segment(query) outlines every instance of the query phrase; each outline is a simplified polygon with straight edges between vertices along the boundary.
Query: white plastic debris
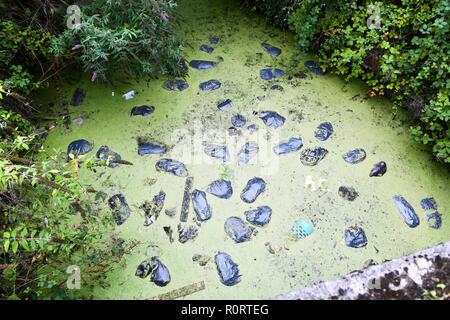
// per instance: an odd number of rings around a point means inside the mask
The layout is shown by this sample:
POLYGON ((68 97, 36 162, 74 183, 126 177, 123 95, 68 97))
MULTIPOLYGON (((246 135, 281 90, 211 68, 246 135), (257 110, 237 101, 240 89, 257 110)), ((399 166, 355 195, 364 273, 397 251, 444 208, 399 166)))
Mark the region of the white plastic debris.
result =
POLYGON ((112 96, 114 96, 114 92, 112 92, 112 96))
POLYGON ((127 100, 134 98, 135 94, 134 90, 131 91, 123 95, 123 97, 127 100))

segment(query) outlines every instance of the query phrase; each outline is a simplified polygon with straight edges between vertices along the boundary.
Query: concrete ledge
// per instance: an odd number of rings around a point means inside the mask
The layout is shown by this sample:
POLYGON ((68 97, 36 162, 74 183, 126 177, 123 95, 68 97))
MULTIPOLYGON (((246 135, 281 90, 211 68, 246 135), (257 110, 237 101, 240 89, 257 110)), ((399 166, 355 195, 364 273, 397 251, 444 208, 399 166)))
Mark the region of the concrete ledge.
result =
POLYGON ((390 290, 401 290, 413 284, 420 286, 422 285, 422 277, 434 270, 434 262, 437 257, 448 258, 450 250, 450 241, 424 250, 419 252, 408 255, 401 258, 385 262, 379 265, 370 266, 362 271, 356 271, 342 277, 332 280, 324 282, 292 292, 275 296, 270 300, 325 300, 334 299, 353 300, 363 295, 368 295, 371 290, 382 290, 381 279, 390 278, 394 275, 396 281, 388 284, 390 290))

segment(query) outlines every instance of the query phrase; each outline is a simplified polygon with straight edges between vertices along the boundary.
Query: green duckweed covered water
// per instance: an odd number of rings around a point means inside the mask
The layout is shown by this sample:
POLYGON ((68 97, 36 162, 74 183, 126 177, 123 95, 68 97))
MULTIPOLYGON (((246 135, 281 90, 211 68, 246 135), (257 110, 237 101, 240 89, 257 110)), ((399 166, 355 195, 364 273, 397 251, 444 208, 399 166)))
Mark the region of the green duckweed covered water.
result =
MULTIPOLYGON (((72 119, 81 116, 86 117, 82 125, 71 124, 69 128, 59 125, 49 133, 45 146, 50 154, 55 147, 65 151, 71 140, 86 139, 94 144, 94 153, 104 144, 135 165, 98 169, 96 174, 82 167, 79 173, 81 182, 112 195, 122 192, 130 206, 133 215, 115 231, 124 239, 141 241, 142 245, 132 250, 107 277, 108 286, 88 289, 95 299, 146 299, 203 280, 207 289, 188 295, 187 299, 263 299, 337 277, 362 268, 369 259, 379 263, 449 240, 449 175, 446 168, 432 161, 430 154, 413 141, 406 126, 399 126, 402 116, 392 121, 390 102, 380 99, 363 100, 355 95, 364 96, 366 89, 358 84, 348 84, 330 75, 321 77, 313 75, 302 65, 298 71, 306 72, 307 78, 285 76, 266 82, 259 77, 259 70, 265 68, 288 69, 293 46, 293 36, 265 23, 262 18, 228 1, 183 0, 179 9, 185 18, 178 31, 188 45, 185 52, 188 61, 194 59, 222 61, 214 68, 202 71, 191 68, 187 80, 190 87, 182 92, 165 90, 161 86, 167 79, 120 82, 113 89, 99 82, 90 83, 90 75, 84 74, 64 87, 69 101, 76 87, 85 89, 87 94, 82 106, 70 108, 72 119), (178 242, 176 233, 186 179, 154 170, 158 159, 169 157, 183 142, 182 137, 175 137, 174 132, 195 134, 195 127, 211 132, 203 137, 194 139, 194 144, 200 148, 196 158, 185 165, 193 178, 193 189, 205 190, 210 183, 224 175, 232 182, 233 196, 226 201, 207 193, 207 199, 212 211, 212 219, 201 223, 198 238, 183 244, 178 242), (224 223, 228 217, 237 216, 245 220, 244 211, 268 204, 272 209, 272 218, 251 241, 236 244, 224 233, 224 223), (239 113, 247 118, 247 125, 256 124, 260 130, 251 135, 244 126, 235 149, 229 150, 233 160, 225 165, 219 160, 204 156, 200 161, 194 161, 203 154, 201 142, 224 144, 231 121, 231 117, 239 113), (147 258, 146 247, 156 244, 161 250, 160 260, 170 269, 171 281, 165 288, 134 276, 138 264, 147 258), (299 159, 299 151, 276 157, 270 150, 277 141, 286 141, 292 137, 302 137, 304 148, 321 146, 329 151, 328 155, 314 167, 304 166, 299 159), (239 266, 241 282, 231 287, 221 284, 213 257, 219 251, 228 253, 239 266), (235 161, 240 147, 249 139, 261 144, 268 132, 271 138, 267 154, 262 146, 260 164, 240 164, 235 161), (151 201, 160 190, 166 191, 165 207, 155 223, 145 228, 143 211, 137 208, 146 200, 151 201), (419 227, 408 228, 391 198, 399 193, 415 208, 420 220, 419 227), (253 204, 246 204, 239 197, 249 178, 261 177, 267 182, 266 190, 253 204), (425 213, 420 206, 420 199, 434 196, 442 219, 442 227, 436 231, 427 225, 425 213), (362 227, 369 241, 365 247, 357 249, 345 246, 344 231, 353 224, 362 227), (280 129, 269 129, 252 111, 277 111, 287 119, 280 129), (295 241, 289 238, 289 228, 300 219, 306 219, 314 226, 314 232, 304 239, 295 241), (168 146, 168 154, 139 156, 137 150, 137 138, 168 146), (353 166, 342 159, 342 154, 355 148, 365 148, 368 158, 353 166), (314 131, 319 124, 326 121, 332 122, 334 134, 322 143, 314 137, 314 131), (310 176, 328 180, 328 191, 305 189, 305 177, 310 176), (156 111, 148 117, 130 117, 130 108, 141 105, 155 105, 156 111), (352 203, 337 195, 341 185, 354 187, 360 196, 352 203), (368 177, 373 165, 380 161, 387 162, 388 172, 382 177, 368 177), (222 88, 209 92, 199 91, 199 84, 210 79, 221 80, 222 88), (211 55, 198 49, 212 37, 221 39, 211 55), (263 41, 284 50, 278 57, 268 55, 260 45, 263 41), (191 259, 196 254, 208 255, 212 259, 203 267, 191 259), (217 104, 230 98, 236 106, 223 112, 217 109, 217 104), (162 226, 172 226, 175 241, 171 244, 162 226), (265 247, 266 241, 282 249, 273 255, 265 247), (121 95, 133 89, 138 93, 132 100, 125 100, 121 95), (175 218, 164 215, 164 209, 177 208, 175 218), (274 84, 284 86, 284 92, 268 89, 274 84)), ((196 216, 190 204, 189 223, 196 216)))

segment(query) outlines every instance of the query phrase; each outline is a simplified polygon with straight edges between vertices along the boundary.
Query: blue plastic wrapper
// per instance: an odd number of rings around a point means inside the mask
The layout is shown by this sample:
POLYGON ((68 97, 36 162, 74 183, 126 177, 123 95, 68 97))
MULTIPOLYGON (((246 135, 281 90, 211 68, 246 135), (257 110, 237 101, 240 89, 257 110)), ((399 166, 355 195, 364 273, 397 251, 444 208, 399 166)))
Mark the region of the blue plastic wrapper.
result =
POLYGON ((215 256, 215 261, 218 272, 222 283, 228 286, 234 285, 240 282, 240 278, 239 274, 238 265, 232 260, 230 255, 220 252, 215 256))

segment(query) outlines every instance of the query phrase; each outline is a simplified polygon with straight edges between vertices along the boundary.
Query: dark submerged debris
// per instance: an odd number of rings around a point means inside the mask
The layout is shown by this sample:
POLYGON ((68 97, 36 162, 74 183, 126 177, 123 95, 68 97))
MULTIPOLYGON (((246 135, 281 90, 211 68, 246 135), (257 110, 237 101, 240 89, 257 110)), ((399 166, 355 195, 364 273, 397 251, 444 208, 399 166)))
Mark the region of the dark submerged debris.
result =
POLYGON ((266 43, 262 43, 261 45, 264 49, 265 51, 271 55, 277 56, 281 54, 282 52, 282 50, 276 47, 272 46, 271 45, 266 43))
POLYGON ((244 126, 246 122, 246 118, 242 115, 238 114, 238 115, 233 116, 231 120, 232 124, 236 127, 240 127, 244 126))
POLYGON ((142 156, 149 154, 160 154, 166 152, 166 150, 167 150, 165 146, 161 146, 155 145, 151 143, 142 143, 138 144, 138 153, 141 157, 142 156))
POLYGON ((188 172, 185 166, 180 162, 174 160, 168 159, 163 159, 158 161, 155 165, 156 169, 159 171, 164 171, 169 172, 177 176, 187 176, 188 172))
POLYGON ((362 162, 366 157, 366 153, 364 149, 360 148, 358 149, 352 150, 343 155, 343 159, 347 162, 352 164, 356 164, 362 162))
POLYGON ((364 247, 367 243, 367 239, 365 234, 362 228, 356 227, 352 227, 345 231, 345 241, 347 246, 357 248, 364 247))
POLYGON ((416 227, 419 223, 419 219, 417 215, 411 205, 402 197, 396 194, 393 198, 398 209, 403 218, 405 223, 411 228, 416 227))
POLYGON ((220 198, 224 199, 228 199, 232 196, 233 190, 231 186, 231 182, 226 180, 221 179, 219 180, 213 181, 208 187, 206 191, 220 198))
POLYGON ((105 161, 109 161, 108 165, 110 168, 114 168, 118 166, 119 164, 120 163, 114 162, 111 161, 114 160, 120 160, 121 158, 122 157, 118 154, 114 152, 110 151, 108 146, 104 145, 105 146, 101 146, 97 152, 96 155, 97 158, 105 161))
POLYGON ((131 214, 129 207, 123 195, 121 194, 117 194, 113 196, 108 200, 108 203, 110 207, 113 211, 113 215, 117 224, 118 225, 122 225, 125 221, 131 214))
POLYGON ((329 122, 325 122, 320 124, 315 132, 315 136, 318 140, 323 141, 327 140, 333 133, 334 131, 331 123, 329 122))
POLYGON ((202 191, 195 189, 192 193, 192 200, 194 211, 196 212, 198 221, 202 221, 209 220, 211 217, 211 210, 206 198, 206 193, 202 191))
POLYGON ((183 197, 181 210, 180 221, 184 222, 188 221, 187 220, 189 209, 190 199, 192 186, 193 182, 193 177, 187 177, 185 182, 184 193, 183 197))
POLYGON ((198 231, 197 227, 193 226, 194 225, 188 226, 182 226, 181 223, 179 223, 177 228, 179 236, 179 242, 184 243, 188 241, 189 240, 194 240, 198 235, 198 231))
POLYGON ((338 191, 339 195, 343 198, 349 201, 351 201, 355 200, 358 196, 359 195, 354 188, 350 187, 341 186, 338 191))
POLYGON ((327 155, 328 152, 329 151, 323 148, 319 147, 315 149, 310 149, 310 148, 303 150, 300 155, 300 159, 302 163, 303 164, 309 166, 314 166, 327 155))
POLYGON ((263 192, 264 192, 266 188, 266 184, 264 180, 262 178, 256 177, 254 178, 249 180, 246 186, 242 192, 241 194, 241 198, 244 202, 249 203, 250 203, 254 202, 259 195, 263 192))
POLYGON ((211 80, 204 82, 199 85, 200 89, 203 91, 208 91, 215 90, 220 88, 221 84, 218 80, 211 80))
POLYGON ((68 155, 71 154, 74 156, 74 159, 81 155, 85 154, 89 152, 93 149, 93 145, 89 142, 86 140, 82 139, 71 142, 68 146, 67 153, 67 161, 68 163, 71 159, 72 158, 68 155))
POLYGON ((143 106, 136 106, 132 108, 131 112, 131 116, 139 116, 137 115, 146 116, 151 114, 155 111, 155 107, 153 106, 141 105, 143 106))
POLYGON ((213 38, 210 38, 210 44, 217 44, 219 42, 219 38, 215 37, 211 37, 213 38))
POLYGON ((223 162, 225 162, 229 161, 230 157, 226 147, 224 146, 216 145, 212 144, 205 147, 204 150, 205 154, 209 155, 209 156, 217 158, 223 160, 223 162))
POLYGON ((169 237, 169 240, 172 244, 174 240, 173 237, 173 231, 171 227, 169 226, 164 226, 163 229, 168 237, 169 237))
POLYGON ((311 72, 317 75, 323 76, 325 73, 317 62, 311 61, 306 61, 304 64, 311 72))
POLYGON ((387 169, 386 163, 383 161, 380 162, 376 164, 375 164, 369 175, 369 177, 375 176, 378 177, 378 176, 382 176, 386 173, 387 169))
POLYGON ((286 119, 282 116, 277 113, 278 112, 268 111, 263 111, 259 113, 259 118, 262 119, 267 126, 277 128, 283 125, 286 119))
POLYGON ((229 99, 225 100, 225 101, 221 103, 217 106, 219 110, 223 111, 228 109, 234 106, 234 105, 230 99, 229 99))
POLYGON ((241 243, 242 242, 251 240, 251 237, 256 229, 238 217, 231 217, 226 220, 224 227, 226 234, 237 243, 241 243))
POLYGON ((153 257, 150 259, 142 262, 138 267, 135 275, 141 278, 145 278, 149 275, 151 275, 150 281, 154 283, 159 286, 166 286, 170 281, 170 274, 168 269, 160 260, 155 257, 153 257))
POLYGON ((241 162, 248 163, 252 157, 253 158, 256 155, 259 149, 258 145, 255 142, 251 141, 245 144, 239 152, 238 155, 238 157, 241 162))
POLYGON ((220 252, 215 256, 215 261, 216 265, 221 281, 224 285, 231 286, 236 284, 240 282, 240 278, 239 274, 238 265, 232 260, 230 255, 220 252))
POLYGON ((216 63, 211 61, 197 60, 192 60, 189 64, 191 67, 200 70, 202 70, 214 67, 216 66, 216 63))
POLYGON ((300 150, 301 149, 303 145, 302 140, 301 138, 290 138, 288 142, 282 143, 278 145, 273 148, 274 153, 278 155, 300 150))
POLYGON ((247 211, 244 212, 247 221, 254 225, 261 226, 265 226, 270 221, 272 212, 271 208, 268 206, 260 206, 256 209, 247 211))
POLYGON ((71 104, 73 106, 79 106, 81 105, 86 94, 85 95, 85 91, 80 88, 76 88, 76 89, 72 97, 71 104))
POLYGON ((278 85, 274 85, 269 89, 274 90, 280 90, 278 91, 283 92, 284 90, 284 88, 282 86, 278 85))
POLYGON ((438 229, 440 228, 442 223, 440 215, 438 212, 434 212, 434 213, 429 214, 426 216, 427 222, 430 227, 434 229, 438 229))

